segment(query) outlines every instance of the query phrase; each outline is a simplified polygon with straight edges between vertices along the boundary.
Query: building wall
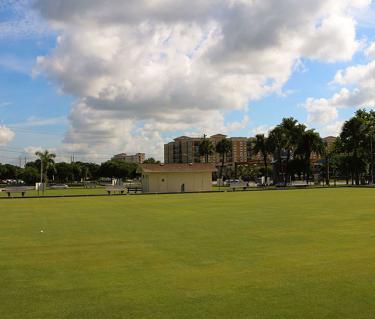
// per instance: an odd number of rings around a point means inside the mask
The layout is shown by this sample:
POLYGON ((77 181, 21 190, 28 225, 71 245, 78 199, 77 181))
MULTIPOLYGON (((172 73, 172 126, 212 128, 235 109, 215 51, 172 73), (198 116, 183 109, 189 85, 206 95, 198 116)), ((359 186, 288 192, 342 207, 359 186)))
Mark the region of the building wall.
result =
POLYGON ((232 146, 232 153, 231 162, 238 163, 243 163, 248 161, 248 139, 246 138, 231 138, 232 146))
MULTIPOLYGON (((195 163, 204 162, 205 160, 204 156, 200 156, 199 146, 203 138, 193 138, 185 136, 182 136, 169 143, 164 145, 164 163, 195 163)), ((247 155, 249 154, 248 143, 249 139, 245 137, 233 137, 228 139, 232 142, 232 152, 226 156, 225 161, 228 164, 251 161, 251 158, 247 155)), ((215 152, 208 157, 208 163, 215 163, 219 164, 221 161, 221 155, 215 152)), ((208 137, 212 142, 215 147, 226 135, 219 134, 208 137)))
POLYGON ((137 153, 134 155, 128 155, 124 153, 113 156, 112 160, 119 160, 123 161, 127 163, 136 163, 141 164, 144 162, 145 158, 145 154, 143 153, 137 153))
POLYGON ((185 192, 211 191, 212 187, 212 172, 173 172, 165 173, 157 172, 153 173, 142 173, 142 188, 144 193, 177 193, 181 192, 181 187, 183 183, 185 186, 185 192))

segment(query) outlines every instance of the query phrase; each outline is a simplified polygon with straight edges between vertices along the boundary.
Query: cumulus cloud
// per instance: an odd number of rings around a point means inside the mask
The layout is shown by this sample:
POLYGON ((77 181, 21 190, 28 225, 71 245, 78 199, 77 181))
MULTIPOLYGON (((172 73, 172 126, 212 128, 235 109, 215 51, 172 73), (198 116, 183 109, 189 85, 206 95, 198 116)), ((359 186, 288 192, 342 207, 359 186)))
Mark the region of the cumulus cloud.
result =
POLYGON ((270 131, 274 129, 276 127, 272 125, 262 125, 254 127, 251 131, 254 136, 260 134, 265 134, 263 135, 268 136, 270 131))
POLYGON ((371 0, 284 0, 214 0, 157 0, 114 0, 110 1, 92 0, 36 0, 34 6, 59 34, 56 47, 50 54, 39 58, 35 72, 43 74, 56 83, 62 92, 75 96, 77 100, 70 113, 70 129, 64 140, 65 147, 95 151, 103 150, 150 151, 160 155, 164 141, 162 132, 185 131, 200 132, 232 130, 247 126, 248 118, 241 123, 225 123, 224 113, 234 110, 245 110, 249 102, 259 99, 274 92, 279 93, 301 59, 305 58, 328 62, 349 61, 360 45, 356 37, 355 21, 350 10, 367 7, 371 0))
POLYGON ((24 147, 24 152, 29 155, 31 156, 35 156, 35 153, 38 152, 42 152, 45 150, 40 146, 30 146, 25 148, 24 147))
POLYGON ((375 58, 375 42, 372 43, 366 48, 365 53, 368 57, 373 58, 375 58))
POLYGON ((329 124, 334 126, 339 114, 339 110, 345 108, 354 108, 375 107, 375 59, 367 64, 352 66, 337 72, 332 83, 343 87, 330 98, 317 98, 319 99, 309 98, 305 103, 305 107, 308 113, 308 122, 316 124, 322 127, 329 124))
POLYGON ((11 140, 12 141, 15 136, 15 134, 12 130, 5 126, 0 125, 0 146, 4 146, 8 144, 11 140))
POLYGON ((334 121, 329 124, 321 128, 320 129, 320 134, 323 136, 339 136, 339 135, 341 132, 344 122, 345 121, 334 121))

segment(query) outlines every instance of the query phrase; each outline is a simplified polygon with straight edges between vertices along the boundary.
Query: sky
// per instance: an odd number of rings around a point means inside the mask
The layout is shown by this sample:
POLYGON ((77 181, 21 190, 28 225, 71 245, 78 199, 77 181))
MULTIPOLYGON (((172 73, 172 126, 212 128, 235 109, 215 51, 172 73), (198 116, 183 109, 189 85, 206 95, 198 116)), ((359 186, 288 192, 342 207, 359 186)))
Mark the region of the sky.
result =
POLYGON ((310 128, 314 128, 323 136, 339 134, 342 124, 359 108, 371 108, 375 103, 375 4, 369 0, 99 0, 0 0, 0 162, 19 164, 34 159, 35 150, 48 149, 58 154, 57 160, 69 161, 74 154, 75 160, 101 162, 120 152, 132 153, 145 152, 147 157, 163 158, 163 144, 180 135, 198 136, 222 133, 232 136, 252 136, 259 133, 266 133, 281 121, 282 117, 293 117, 310 128))

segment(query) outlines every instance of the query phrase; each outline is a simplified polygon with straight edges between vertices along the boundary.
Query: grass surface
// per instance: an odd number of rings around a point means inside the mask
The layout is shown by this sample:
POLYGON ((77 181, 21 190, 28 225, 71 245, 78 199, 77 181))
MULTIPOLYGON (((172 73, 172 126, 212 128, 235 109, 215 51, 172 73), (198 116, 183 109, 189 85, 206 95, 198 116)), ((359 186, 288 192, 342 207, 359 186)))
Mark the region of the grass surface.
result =
POLYGON ((0 201, 0 315, 2 319, 15 318, 81 318, 153 318, 189 319, 212 318, 263 318, 268 319, 375 318, 375 189, 349 189, 345 188, 285 191, 144 196, 45 199, 0 201))
MULTIPOLYGON (((84 195, 90 195, 107 194, 107 193, 104 187, 91 188, 75 187, 70 187, 72 188, 64 189, 48 189, 44 191, 46 192, 40 192, 38 195, 38 191, 32 190, 28 191, 25 193, 25 197, 30 197, 39 196, 43 197, 54 196, 61 196, 84 195)), ((12 196, 10 197, 22 197, 21 193, 14 193, 10 195, 12 196)), ((0 192, 0 197, 8 197, 8 194, 4 192, 0 192)), ((7 187, 2 187, 5 188, 7 187)))

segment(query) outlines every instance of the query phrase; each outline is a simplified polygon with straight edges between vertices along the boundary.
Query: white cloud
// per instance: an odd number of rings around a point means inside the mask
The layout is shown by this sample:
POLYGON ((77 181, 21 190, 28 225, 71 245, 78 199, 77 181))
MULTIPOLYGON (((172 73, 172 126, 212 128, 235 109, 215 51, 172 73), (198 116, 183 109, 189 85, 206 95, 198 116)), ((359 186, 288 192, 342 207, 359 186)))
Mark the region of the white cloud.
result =
POLYGON ((231 122, 227 124, 225 130, 223 131, 230 132, 238 130, 247 128, 248 125, 250 121, 249 117, 246 114, 241 121, 237 121, 231 122))
POLYGON ((316 124, 324 129, 328 124, 334 127, 339 114, 339 110, 345 108, 352 108, 375 107, 375 59, 367 64, 361 65, 351 66, 343 70, 338 71, 334 78, 333 83, 343 87, 330 98, 320 98, 316 99, 312 98, 307 99, 305 103, 305 107, 308 113, 308 122, 316 124))
POLYGON ((375 58, 375 42, 372 43, 366 48, 365 53, 368 57, 373 58, 375 58))
POLYGON ((5 126, 0 125, 0 146, 4 146, 8 144, 11 140, 12 141, 15 136, 15 134, 12 130, 5 126))
POLYGON ((320 129, 319 131, 321 136, 325 137, 328 136, 339 136, 340 132, 341 134, 342 127, 344 123, 343 121, 334 121, 329 124, 321 128, 320 129))
POLYGON ((252 135, 263 134, 266 136, 268 136, 270 131, 276 126, 272 125, 261 125, 254 127, 251 131, 252 135))
POLYGON ((24 152, 29 155, 31 156, 35 156, 36 151, 37 152, 41 152, 45 150, 40 146, 30 146, 25 148, 24 147, 24 152))
MULTIPOLYGON (((306 1, 288 0, 284 1, 274 0, 251 1, 247 0, 180 0, 130 0, 126 1, 114 0, 110 3, 97 0, 36 0, 35 7, 48 22, 60 33, 56 48, 47 56, 39 57, 35 73, 42 73, 57 84, 62 92, 76 96, 77 102, 73 107, 70 117, 71 128, 64 141, 66 148, 81 148, 94 153, 103 150, 149 151, 161 155, 164 141, 161 132, 185 131, 204 132, 241 129, 247 126, 247 121, 225 124, 224 114, 233 110, 246 110, 248 103, 274 92, 279 93, 302 58, 315 59, 326 62, 349 61, 361 43, 356 38, 355 21, 351 14, 351 10, 368 7, 370 0, 322 0, 306 1)), ((336 117, 332 109, 330 118, 336 117)))

